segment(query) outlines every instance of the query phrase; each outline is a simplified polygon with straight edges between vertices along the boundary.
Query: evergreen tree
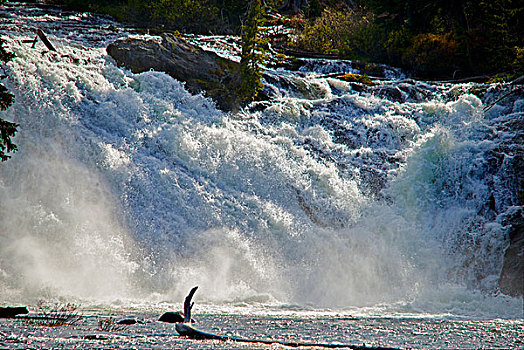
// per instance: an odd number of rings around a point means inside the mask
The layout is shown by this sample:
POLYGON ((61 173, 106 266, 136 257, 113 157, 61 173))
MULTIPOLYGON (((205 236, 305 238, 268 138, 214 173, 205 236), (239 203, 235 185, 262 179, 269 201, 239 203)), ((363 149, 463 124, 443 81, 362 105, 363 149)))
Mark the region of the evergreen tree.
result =
POLYGON ((249 4, 246 21, 242 28, 242 32, 241 36, 242 42, 242 47, 240 67, 240 74, 241 80, 240 85, 237 91, 237 97, 241 105, 247 104, 254 99, 263 87, 261 82, 262 72, 261 64, 263 60, 263 50, 261 47, 265 42, 260 36, 260 25, 262 24, 265 11, 261 0, 252 0, 249 4))
MULTIPOLYGON (((18 124, 10 122, 0 118, 0 161, 7 161, 10 157, 9 152, 14 152, 18 149, 11 139, 17 131, 18 124)), ((0 84, 0 111, 5 110, 11 106, 14 101, 14 97, 3 84, 0 84)), ((4 47, 4 42, 0 37, 0 61, 4 63, 12 59, 13 55, 12 53, 6 51, 4 47)), ((4 2, 0 1, 0 5, 4 2)))

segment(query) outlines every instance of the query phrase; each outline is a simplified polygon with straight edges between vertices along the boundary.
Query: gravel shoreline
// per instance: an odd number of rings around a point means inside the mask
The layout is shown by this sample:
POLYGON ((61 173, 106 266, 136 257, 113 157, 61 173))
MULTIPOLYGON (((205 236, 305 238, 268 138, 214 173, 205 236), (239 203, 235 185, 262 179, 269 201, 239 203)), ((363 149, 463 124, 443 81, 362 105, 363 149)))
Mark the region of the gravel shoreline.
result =
MULTIPOLYGON (((219 315, 195 314, 197 328, 222 335, 308 343, 343 344, 405 348, 450 349, 488 348, 492 349, 517 348, 523 346, 524 319, 500 319, 482 320, 414 317, 410 318, 334 317, 321 317, 257 316, 223 314, 219 315)), ((158 321, 159 314, 128 314, 121 312, 104 314, 83 314, 72 324, 49 326, 44 322, 36 322, 24 319, 0 319, 0 349, 41 349, 48 348, 87 349, 252 349, 270 349, 290 348, 282 345, 269 345, 254 343, 246 343, 188 339, 177 335, 173 324, 158 321), (135 318, 140 322, 130 325, 118 325, 117 320, 135 318), (101 325, 105 319, 106 325, 101 325)), ((315 347, 299 347, 303 349, 315 347)))

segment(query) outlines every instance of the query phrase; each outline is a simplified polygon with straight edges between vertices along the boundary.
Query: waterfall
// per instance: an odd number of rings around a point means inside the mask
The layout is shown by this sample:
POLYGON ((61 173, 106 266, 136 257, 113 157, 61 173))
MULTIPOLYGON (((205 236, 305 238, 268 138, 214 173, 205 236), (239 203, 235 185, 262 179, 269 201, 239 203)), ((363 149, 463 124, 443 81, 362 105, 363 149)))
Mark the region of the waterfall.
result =
MULTIPOLYGON (((497 134, 493 123, 505 118, 523 118, 523 100, 484 113, 485 101, 476 96, 474 84, 452 85, 407 81, 392 68, 391 79, 363 94, 349 83, 332 78, 328 73, 347 69, 347 63, 310 62, 298 72, 268 69, 265 74, 267 94, 272 97, 264 108, 248 108, 237 114, 222 113, 208 97, 187 93, 183 84, 160 72, 133 73, 118 67, 105 51, 105 44, 126 32, 84 32, 73 24, 97 19, 73 14, 53 17, 71 24, 68 30, 48 30, 59 55, 23 42, 33 37, 27 27, 1 29, 15 58, 7 66, 7 86, 15 95, 15 104, 1 116, 21 125, 15 141, 20 150, 0 168, 0 291, 13 300, 37 298, 43 295, 61 295, 90 300, 138 299, 160 293, 162 300, 180 301, 192 285, 199 285, 200 297, 212 303, 234 302, 307 305, 338 308, 383 305, 393 308, 434 312, 467 311, 472 305, 511 315, 516 301, 497 295, 497 280, 508 243, 507 228, 489 207, 490 197, 495 197, 502 213, 517 202, 512 186, 494 183, 488 156, 498 147, 503 137, 497 134), (401 95, 401 101, 388 97, 392 90, 401 95)), ((47 14, 33 14, 27 18, 45 24, 47 14)), ((101 17, 98 28, 105 28, 109 20, 101 17)), ((504 182, 504 173, 496 173, 496 180, 504 182)), ((21 15, 14 19, 27 24, 28 19, 21 15)))

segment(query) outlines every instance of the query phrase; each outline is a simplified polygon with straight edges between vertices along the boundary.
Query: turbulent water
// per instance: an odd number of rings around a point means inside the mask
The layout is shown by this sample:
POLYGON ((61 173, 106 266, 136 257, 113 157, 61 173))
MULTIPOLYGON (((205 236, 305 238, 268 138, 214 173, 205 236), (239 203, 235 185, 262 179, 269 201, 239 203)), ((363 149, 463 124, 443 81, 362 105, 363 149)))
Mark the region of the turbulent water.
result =
POLYGON ((490 169, 489 154, 512 135, 496 131, 496 125, 512 118, 524 118, 524 99, 513 98, 491 108, 490 104, 505 86, 429 84, 405 79, 397 70, 391 69, 390 78, 360 93, 352 84, 329 77, 331 73, 353 71, 348 61, 308 60, 299 71, 267 68, 265 75, 267 102, 257 102, 238 114, 221 113, 210 99, 187 92, 182 83, 161 72, 132 73, 117 66, 104 50, 108 43, 123 36, 137 35, 106 18, 10 3, 2 11, 1 32, 15 58, 5 66, 6 85, 15 95, 16 103, 0 116, 21 125, 15 141, 20 150, 0 166, 0 290, 3 302, 30 302, 43 297, 57 297, 113 305, 181 301, 193 285, 199 285, 199 300, 216 306, 239 305, 261 308, 350 310, 361 314, 419 313, 522 318, 522 300, 501 295, 497 284, 509 238, 503 215, 516 209, 515 184, 504 169, 490 169), (39 41, 33 49, 34 27, 43 28, 58 52, 49 52, 39 41), (482 100, 473 93, 484 89, 482 100), (498 208, 489 208, 493 197, 498 208))

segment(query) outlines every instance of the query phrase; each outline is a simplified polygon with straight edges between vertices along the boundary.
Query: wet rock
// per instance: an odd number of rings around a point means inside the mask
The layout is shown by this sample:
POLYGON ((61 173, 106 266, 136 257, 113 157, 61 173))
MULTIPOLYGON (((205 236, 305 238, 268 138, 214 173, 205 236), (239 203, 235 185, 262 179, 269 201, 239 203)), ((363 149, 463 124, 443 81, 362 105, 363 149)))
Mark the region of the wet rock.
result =
POLYGON ((214 100, 219 108, 229 111, 235 109, 237 105, 234 92, 239 83, 239 63, 223 58, 212 52, 205 51, 197 46, 191 44, 173 34, 166 33, 161 35, 161 41, 132 38, 118 40, 110 44, 106 49, 109 55, 114 58, 118 65, 126 67, 135 73, 139 73, 151 70, 164 72, 176 79, 185 82, 188 90, 193 93, 203 92, 214 100))
POLYGON ((505 253, 504 262, 499 281, 500 290, 505 294, 513 296, 524 296, 524 207, 517 208, 510 215, 507 222, 510 226, 509 235, 510 243, 505 253))
POLYGON ((163 314, 162 314, 158 320, 162 322, 173 323, 179 323, 184 321, 184 314, 181 312, 172 312, 170 311, 163 314))
POLYGON ((352 61, 352 68, 359 70, 360 74, 364 74, 369 76, 382 78, 386 78, 390 76, 401 76, 402 72, 398 69, 384 64, 379 64, 370 62, 358 61, 352 61))
POLYGON ((494 140, 499 144, 492 151, 487 153, 488 172, 494 174, 495 179, 491 185, 493 189, 492 194, 487 200, 482 210, 487 213, 493 215, 501 214, 503 226, 509 227, 508 236, 509 244, 506 250, 498 284, 501 291, 505 294, 513 296, 524 296, 524 290, 524 117, 511 114, 499 118, 496 123, 496 129, 494 133, 494 140), (507 191, 497 190, 501 186, 505 187, 507 191))
POLYGON ((271 68, 283 68, 287 70, 294 71, 304 69, 307 71, 317 71, 319 66, 324 66, 328 71, 321 70, 326 74, 331 73, 346 73, 350 72, 377 78, 383 78, 400 77, 404 75, 400 69, 382 64, 353 60, 345 60, 333 55, 328 55, 311 52, 296 50, 291 50, 286 48, 282 50, 288 56, 270 64, 271 68))
POLYGON ((133 325, 139 323, 139 324, 143 324, 144 322, 135 317, 125 317, 127 318, 123 318, 117 321, 116 324, 123 325, 133 325))
POLYGON ((402 92, 397 86, 389 85, 382 85, 373 90, 374 94, 381 97, 394 102, 403 102, 406 100, 405 99, 402 92))
POLYGON ((414 102, 419 103, 427 100, 431 95, 431 91, 429 91, 427 87, 414 81, 405 80, 401 82, 388 82, 376 85, 372 87, 372 93, 378 96, 391 101, 400 103, 409 102, 414 102))
POLYGON ((281 68, 291 71, 298 71, 301 67, 305 65, 305 63, 302 59, 291 56, 285 56, 284 54, 284 56, 268 62, 267 66, 274 69, 281 68))
POLYGON ((407 102, 416 102, 418 103, 426 101, 431 98, 436 91, 435 87, 424 83, 408 80, 404 80, 398 84, 399 89, 404 93, 407 102))
POLYGON ((13 318, 18 315, 28 314, 29 312, 26 306, 22 307, 0 307, 0 318, 13 318))

